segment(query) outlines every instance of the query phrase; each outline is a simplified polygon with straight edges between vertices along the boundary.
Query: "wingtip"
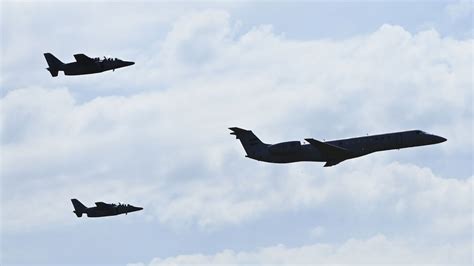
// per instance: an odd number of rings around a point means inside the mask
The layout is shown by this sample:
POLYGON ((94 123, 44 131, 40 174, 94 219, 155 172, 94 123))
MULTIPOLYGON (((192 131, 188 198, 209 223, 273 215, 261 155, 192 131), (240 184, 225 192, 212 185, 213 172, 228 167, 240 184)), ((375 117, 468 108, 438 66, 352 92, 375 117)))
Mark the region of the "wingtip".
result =
POLYGON ((229 127, 229 131, 230 130, 234 132, 240 132, 238 131, 242 132, 247 131, 251 131, 249 130, 237 127, 229 127))

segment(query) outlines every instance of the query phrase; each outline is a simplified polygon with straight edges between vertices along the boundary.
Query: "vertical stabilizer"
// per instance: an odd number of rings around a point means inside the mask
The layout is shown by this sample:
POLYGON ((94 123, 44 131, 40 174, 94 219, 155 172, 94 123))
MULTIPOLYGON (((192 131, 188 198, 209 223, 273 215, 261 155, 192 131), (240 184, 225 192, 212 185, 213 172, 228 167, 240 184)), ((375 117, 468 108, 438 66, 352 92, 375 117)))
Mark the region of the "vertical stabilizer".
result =
POLYGON ((257 155, 262 154, 263 150, 267 148, 268 145, 264 143, 250 130, 246 130, 241 128, 235 127, 228 128, 232 131, 230 135, 235 135, 237 139, 239 139, 246 152, 248 157, 253 158, 255 158, 257 155))
POLYGON ((87 207, 82 204, 79 200, 75 199, 71 199, 71 201, 73 205, 75 210, 73 212, 78 216, 76 217, 81 217, 83 213, 85 213, 87 209, 87 207))
POLYGON ((54 54, 48 53, 44 53, 44 55, 49 67, 47 69, 51 74, 54 78, 55 77, 58 75, 58 71, 61 70, 61 69, 64 64, 63 62, 62 62, 53 55, 54 54))

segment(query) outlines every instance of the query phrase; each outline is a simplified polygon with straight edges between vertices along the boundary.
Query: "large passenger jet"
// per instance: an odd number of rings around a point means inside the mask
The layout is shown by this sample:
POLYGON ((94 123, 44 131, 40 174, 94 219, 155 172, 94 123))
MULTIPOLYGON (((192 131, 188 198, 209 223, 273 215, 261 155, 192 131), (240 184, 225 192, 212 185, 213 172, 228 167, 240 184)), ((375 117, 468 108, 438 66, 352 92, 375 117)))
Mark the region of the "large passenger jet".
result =
POLYGON ((265 144, 251 131, 235 127, 231 127, 232 134, 241 142, 247 154, 246 157, 260 161, 275 163, 289 163, 303 161, 307 161, 326 162, 324 167, 332 166, 346 160, 369 154, 375 152, 389 150, 436 144, 446 141, 445 138, 418 130, 406 131, 391 133, 328 141, 320 141, 310 138, 304 139, 310 144, 303 144, 299 141, 292 141, 273 144, 265 144))

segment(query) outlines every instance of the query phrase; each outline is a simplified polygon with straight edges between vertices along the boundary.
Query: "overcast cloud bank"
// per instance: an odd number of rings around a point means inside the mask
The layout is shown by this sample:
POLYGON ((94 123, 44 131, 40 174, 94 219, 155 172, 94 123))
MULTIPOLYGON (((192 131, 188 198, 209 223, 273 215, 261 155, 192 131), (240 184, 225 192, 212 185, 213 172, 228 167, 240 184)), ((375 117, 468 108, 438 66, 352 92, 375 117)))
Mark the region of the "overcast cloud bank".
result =
MULTIPOLYGON (((277 32, 269 25, 261 25, 243 33, 239 33, 239 22, 233 20, 228 12, 216 10, 192 13, 177 20, 163 38, 152 42, 149 48, 136 54, 140 62, 130 71, 116 72, 105 82, 98 77, 72 81, 69 87, 62 76, 55 87, 41 82, 37 85, 11 88, 0 101, 2 163, 2 234, 18 235, 60 227, 78 228, 79 223, 72 214, 69 198, 76 197, 90 204, 96 201, 122 201, 144 206, 146 211, 129 219, 146 219, 176 231, 189 227, 208 232, 231 230, 235 226, 253 222, 275 213, 331 210, 336 215, 348 214, 355 219, 367 216, 379 218, 367 227, 367 239, 349 239, 341 244, 319 244, 297 246, 274 245, 245 252, 224 249, 212 255, 196 253, 153 259, 149 265, 200 263, 301 263, 318 261, 322 263, 472 263, 472 137, 473 40, 459 40, 443 37, 434 29, 412 33, 396 25, 383 25, 375 32, 341 40, 322 39, 307 41, 292 40, 277 32), (448 142, 438 146, 375 154, 326 169, 317 163, 306 164, 270 165, 246 159, 240 143, 227 133, 230 125, 251 129, 264 141, 273 142, 310 137, 326 139, 417 128, 447 137, 448 142), (380 225, 394 219, 398 225, 385 229, 380 225), (83 95, 95 88, 106 95, 83 95), (113 95, 113 86, 121 86, 121 94, 113 95)), ((324 235, 333 233, 324 224, 324 235)))
POLYGON ((218 253, 210 255, 198 254, 192 254, 166 258, 155 258, 148 264, 138 263, 129 265, 137 266, 142 265, 207 265, 211 264, 224 265, 274 265, 313 264, 317 262, 321 265, 343 265, 366 264, 391 265, 434 265, 461 265, 470 260, 471 252, 469 245, 459 246, 450 244, 426 247, 414 240, 405 240, 389 239, 382 235, 376 235, 365 240, 351 239, 339 245, 323 244, 316 244, 292 248, 282 245, 260 248, 255 251, 247 252, 238 252, 231 250, 224 250, 218 253))

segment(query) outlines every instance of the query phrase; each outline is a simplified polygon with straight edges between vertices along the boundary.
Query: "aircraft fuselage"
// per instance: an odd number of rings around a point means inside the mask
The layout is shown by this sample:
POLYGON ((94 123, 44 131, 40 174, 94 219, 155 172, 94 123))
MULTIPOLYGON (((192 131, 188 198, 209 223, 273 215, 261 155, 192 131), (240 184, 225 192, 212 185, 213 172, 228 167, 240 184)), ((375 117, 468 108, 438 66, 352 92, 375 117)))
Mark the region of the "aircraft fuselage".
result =
POLYGON ((63 71, 65 75, 81 75, 99 73, 106 71, 113 70, 124 67, 129 66, 134 64, 133 62, 121 61, 113 61, 101 60, 95 62, 91 64, 83 64, 76 62, 67 63, 63 65, 58 68, 59 71, 63 71))
POLYGON ((236 128, 231 128, 234 132, 230 134, 236 135, 241 141, 247 153, 247 157, 260 161, 274 163, 290 163, 304 161, 327 162, 325 166, 331 166, 348 159, 359 157, 375 152, 435 144, 446 141, 446 139, 435 135, 429 134, 419 130, 415 130, 376 135, 334 140, 330 141, 321 142, 311 139, 306 139, 310 144, 303 144, 299 141, 292 141, 273 144, 272 145, 263 143, 250 131, 236 128), (253 134, 246 138, 246 134, 253 134))
POLYGON ((111 216, 123 214, 127 214, 130 212, 138 211, 142 209, 142 208, 131 206, 132 207, 122 206, 116 206, 116 207, 108 209, 102 209, 98 207, 91 207, 84 211, 87 215, 87 217, 98 217, 111 216))
POLYGON ((65 75, 81 75, 98 73, 110 70, 113 70, 133 65, 135 62, 128 61, 124 61, 117 58, 108 58, 104 57, 103 59, 97 58, 99 57, 93 58, 89 57, 83 54, 75 54, 74 56, 76 60, 75 62, 67 63, 62 62, 51 53, 45 53, 44 56, 47 62, 49 68, 46 68, 50 73, 52 77, 57 77, 59 71, 63 71, 65 75))
POLYGON ((87 207, 82 204, 79 200, 75 199, 70 199, 74 207, 74 212, 77 217, 82 217, 83 214, 85 214, 89 217, 98 217, 113 216, 123 214, 127 214, 131 212, 141 211, 143 208, 134 206, 127 204, 109 204, 101 202, 96 202, 96 207, 87 207))

